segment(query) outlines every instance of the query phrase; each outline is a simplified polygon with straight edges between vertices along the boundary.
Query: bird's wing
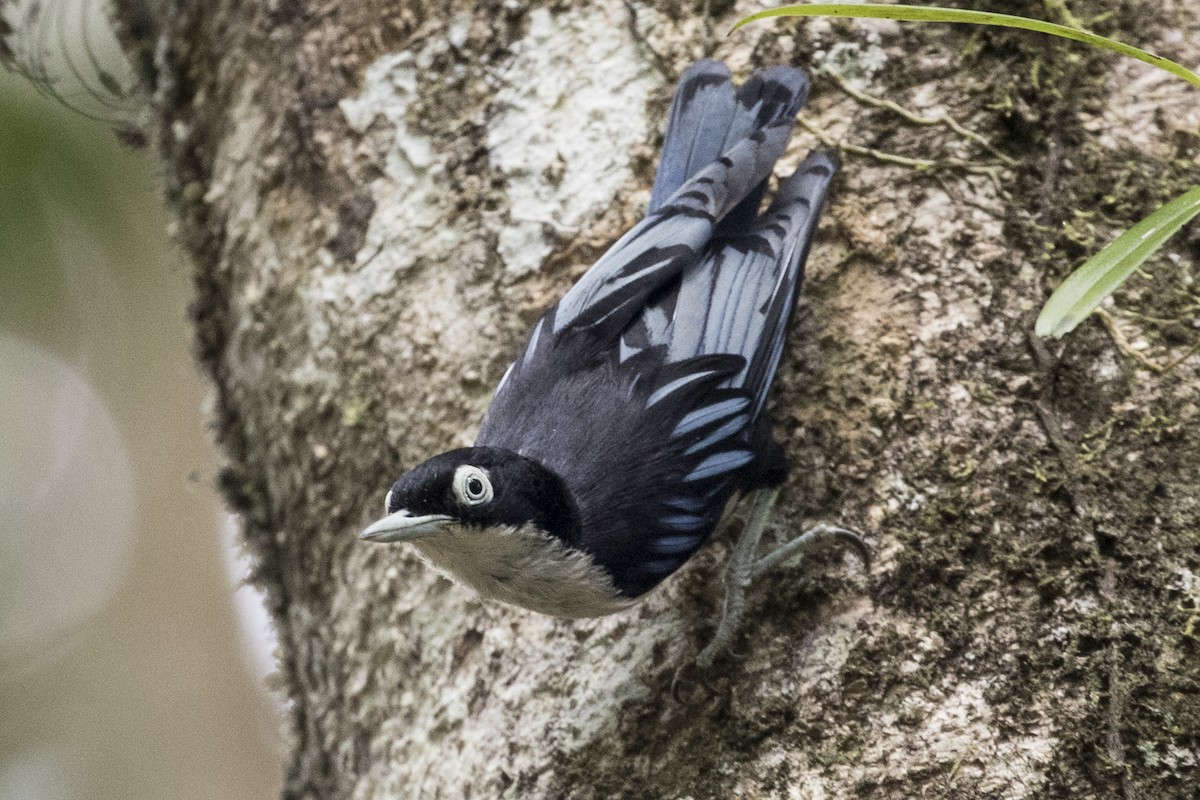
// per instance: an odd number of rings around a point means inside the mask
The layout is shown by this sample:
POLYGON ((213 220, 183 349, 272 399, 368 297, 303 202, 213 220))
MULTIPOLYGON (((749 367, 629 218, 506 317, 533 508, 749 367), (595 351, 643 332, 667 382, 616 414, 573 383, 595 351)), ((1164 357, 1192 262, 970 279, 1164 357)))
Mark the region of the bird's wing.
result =
POLYGON ((608 333, 620 333, 641 310, 651 294, 677 276, 685 266, 695 263, 725 219, 754 218, 774 164, 786 147, 796 114, 807 97, 808 81, 802 70, 779 66, 756 73, 734 93, 727 67, 719 62, 703 60, 688 68, 677 87, 664 140, 663 151, 646 218, 617 242, 562 299, 555 314, 555 330, 604 327, 608 333))
MULTIPOLYGON (((700 169, 717 159, 728 147, 764 125, 792 120, 807 98, 809 83, 803 70, 787 67, 773 67, 756 73, 735 92, 726 65, 706 59, 694 65, 684 74, 675 97, 649 207, 650 211, 658 209, 679 186, 700 169)), ((651 345, 668 343, 678 290, 677 279, 673 285, 665 286, 627 328, 622 337, 622 348, 628 354, 651 345)), ((713 237, 720 240, 730 233, 744 232, 755 220, 769 181, 765 177, 719 222, 713 237)))
POLYGON ((790 119, 760 128, 741 140, 679 187, 658 210, 651 213, 616 242, 563 297, 554 312, 553 332, 558 335, 569 329, 590 331, 594 337, 614 341, 655 291, 681 273, 686 266, 697 262, 709 243, 717 224, 768 176, 785 149, 792 127, 790 119))
MULTIPOLYGON (((569 406, 549 412, 546 421, 576 418, 596 426, 595 439, 574 450, 560 468, 572 474, 571 490, 579 503, 586 539, 579 545, 607 568, 622 590, 634 596, 648 590, 683 564, 707 540, 734 489, 745 485, 743 472, 759 457, 753 433, 783 351, 810 244, 837 163, 831 152, 814 152, 781 186, 769 209, 745 230, 718 239, 703 259, 686 270, 671 306, 649 305, 644 313, 660 315, 668 343, 629 348, 623 336, 621 349, 603 367, 612 377, 586 382, 592 407, 569 406)), ((544 448, 546 453, 563 452, 557 446, 544 448)))
POLYGON ((746 389, 754 399, 754 416, 760 411, 782 354, 789 323, 802 282, 805 262, 836 162, 833 152, 819 151, 811 154, 780 187, 776 197, 766 212, 743 231, 721 238, 699 263, 685 271, 673 309, 668 337, 668 361, 683 360, 714 353, 742 355, 746 367, 730 380, 730 386, 746 389))
POLYGON ((552 352, 564 342, 586 340, 595 354, 618 348, 620 335, 646 308, 651 295, 677 278, 687 266, 697 264, 706 251, 718 222, 768 175, 786 146, 792 125, 790 117, 754 131, 679 187, 662 207, 652 213, 617 241, 535 326, 523 351, 501 379, 484 425, 497 423, 514 402, 531 401, 530 386, 552 381, 571 366, 552 352))

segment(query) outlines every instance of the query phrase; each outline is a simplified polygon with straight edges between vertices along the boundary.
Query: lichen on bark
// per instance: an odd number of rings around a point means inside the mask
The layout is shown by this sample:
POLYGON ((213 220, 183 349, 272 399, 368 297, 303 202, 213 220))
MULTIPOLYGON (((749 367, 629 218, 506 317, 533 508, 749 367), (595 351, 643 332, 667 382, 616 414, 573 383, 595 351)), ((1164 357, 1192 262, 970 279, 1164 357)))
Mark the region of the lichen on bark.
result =
MULTIPOLYGON (((214 427, 227 459, 221 488, 239 513, 280 633, 280 683, 293 717, 286 797, 1190 797, 1200 779, 1200 669, 1196 651, 1200 444, 1196 355, 1161 373, 1126 354, 1097 320, 1060 344, 1031 341, 1032 318, 1051 285, 1110 235, 1195 181, 1199 139, 1191 91, 1105 56, 1011 32, 823 21, 757 27, 714 38, 698 4, 627 5, 558 3, 165 3, 159 13, 122 0, 117 13, 155 102, 168 196, 196 270, 197 354, 214 387, 214 427), (718 664, 712 701, 679 707, 670 699, 670 677, 711 631, 728 532, 637 609, 611 618, 573 623, 480 603, 400 550, 359 547, 351 534, 377 512, 384 488, 407 464, 470 439, 492 388, 531 323, 643 210, 674 73, 710 50, 742 73, 767 62, 808 63, 842 41, 873 53, 866 88, 929 115, 951 113, 1017 162, 981 172, 954 165, 920 169, 847 155, 812 259, 804 303, 772 404, 795 468, 776 522, 782 535, 816 519, 863 529, 879 557, 870 577, 835 556, 773 574, 759 586, 736 655, 718 664), (548 74, 537 49, 559 53, 566 82, 548 74), (595 131, 638 132, 611 152, 604 137, 595 131), (532 133, 527 152, 511 134, 522 122, 532 133), (554 111, 580 109, 577 133, 554 111)), ((1117 296, 1111 313, 1136 349, 1165 365, 1195 343, 1197 241, 1184 237, 1117 296)), ((912 158, 983 164, 994 157, 938 126, 915 126, 817 79, 807 119, 835 138, 912 158)), ((1197 0, 1165 1, 1153 20, 1134 2, 1088 0, 1069 4, 1085 24, 1194 63, 1197 0)), ((723 33, 748 5, 712 3, 712 30, 723 33)), ((998 10, 1045 15, 1056 7, 1027 0, 998 10)), ((817 140, 800 132, 789 164, 817 140)))

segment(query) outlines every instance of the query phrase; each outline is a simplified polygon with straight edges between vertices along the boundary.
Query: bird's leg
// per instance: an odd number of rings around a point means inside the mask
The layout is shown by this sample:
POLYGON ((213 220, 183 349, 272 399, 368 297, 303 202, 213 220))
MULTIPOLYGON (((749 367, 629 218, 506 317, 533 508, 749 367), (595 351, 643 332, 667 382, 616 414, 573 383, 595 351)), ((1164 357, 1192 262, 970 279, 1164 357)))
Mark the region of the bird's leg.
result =
POLYGON ((771 509, 779 493, 778 487, 759 492, 755 499, 749 519, 735 547, 726 570, 726 592, 721 619, 712 640, 698 655, 696 663, 701 670, 707 670, 719 655, 727 649, 737 629, 744 612, 745 600, 745 590, 751 583, 755 574, 757 549, 771 509))
POLYGON ((730 646, 744 612, 746 588, 773 567, 790 557, 810 551, 830 542, 836 542, 854 547, 870 571, 870 552, 859 536, 850 530, 824 524, 813 527, 795 539, 780 546, 761 558, 757 556, 758 544, 765 529, 770 512, 779 494, 778 488, 760 491, 755 499, 751 514, 730 558, 726 574, 726 595, 721 619, 713 638, 697 657, 696 666, 702 670, 707 670, 719 655, 730 646))

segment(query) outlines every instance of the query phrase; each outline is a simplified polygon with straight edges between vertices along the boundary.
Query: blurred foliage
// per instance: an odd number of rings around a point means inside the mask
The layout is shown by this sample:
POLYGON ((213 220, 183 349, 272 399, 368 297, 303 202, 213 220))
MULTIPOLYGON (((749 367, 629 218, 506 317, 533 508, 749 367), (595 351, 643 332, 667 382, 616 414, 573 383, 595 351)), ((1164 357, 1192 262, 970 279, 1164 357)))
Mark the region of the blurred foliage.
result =
MULTIPOLYGON (((47 354, 41 373, 0 369, 0 384, 25 403, 0 424, 21 425, 21 440, 54 455, 53 440, 36 441, 51 424, 77 422, 86 433, 97 425, 46 386, 52 361, 69 367, 89 388, 114 422, 131 465, 136 510, 118 583, 84 614, 18 643, 0 641, 0 800, 206 800, 278 796, 277 712, 246 660, 216 531, 219 506, 213 487, 213 451, 204 434, 201 384, 190 362, 184 309, 190 292, 185 269, 165 238, 166 220, 151 158, 120 148, 109 124, 81 116, 0 67, 0 342, 47 354)), ((66 461, 87 463, 94 471, 52 484, 13 448, 0 448, 0 477, 13 479, 8 496, 21 497, 24 523, 0 525, 0 548, 10 569, 48 578, 23 584, 79 597, 79 587, 98 580, 99 565, 77 541, 119 556, 115 536, 90 515, 112 522, 113 495, 102 481, 119 479, 106 454, 86 442, 66 450, 66 461)), ((36 596, 25 595, 23 609, 44 612, 36 596)))
POLYGON ((50 199, 83 221, 100 229, 118 220, 108 205, 95 201, 110 194, 110 188, 122 175, 116 164, 99 161, 98 157, 105 148, 92 136, 109 133, 100 126, 64 126, 60 115, 48 113, 44 105, 33 102, 26 92, 18 93, 8 80, 0 84, 0 187, 0 220, 25 220, 28 225, 0 227, 0 243, 13 247, 16 236, 25 238, 29 246, 53 241, 44 212, 50 199))
POLYGON ((111 238, 127 221, 124 208, 127 191, 119 188, 127 175, 122 165, 103 155, 112 146, 107 127, 80 119, 65 109, 52 109, 13 76, 0 76, 0 188, 0 284, 6 288, 0 295, 0 323, 21 328, 42 315, 65 309, 65 288, 58 262, 58 250, 65 218, 100 241, 111 238))

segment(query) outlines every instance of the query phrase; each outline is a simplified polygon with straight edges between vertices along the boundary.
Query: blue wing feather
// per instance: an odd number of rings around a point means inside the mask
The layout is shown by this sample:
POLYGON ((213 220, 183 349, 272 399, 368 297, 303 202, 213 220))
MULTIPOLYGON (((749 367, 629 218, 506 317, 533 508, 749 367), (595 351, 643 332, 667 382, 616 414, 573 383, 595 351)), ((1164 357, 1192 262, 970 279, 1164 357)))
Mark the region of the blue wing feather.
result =
POLYGON ((659 210, 652 213, 620 239, 560 300, 554 319, 554 333, 561 333, 569 327, 584 328, 605 327, 614 340, 645 307, 648 297, 699 260, 707 248, 719 221, 770 175, 773 165, 785 150, 791 131, 791 119, 754 131, 679 187, 659 210))

